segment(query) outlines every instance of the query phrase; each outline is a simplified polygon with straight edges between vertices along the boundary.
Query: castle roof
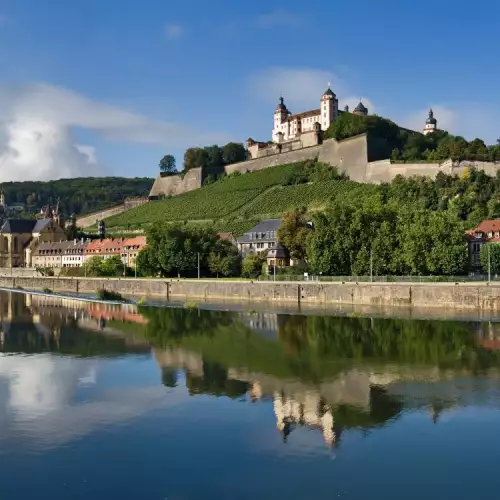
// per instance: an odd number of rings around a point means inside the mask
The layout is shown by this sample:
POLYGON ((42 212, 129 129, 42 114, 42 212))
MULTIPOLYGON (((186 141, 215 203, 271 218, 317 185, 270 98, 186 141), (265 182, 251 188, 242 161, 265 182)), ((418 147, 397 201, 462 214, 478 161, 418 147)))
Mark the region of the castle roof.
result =
POLYGON ((356 107, 355 107, 354 111, 361 112, 367 112, 368 110, 361 101, 360 101, 356 107))
POLYGON ((335 93, 332 91, 330 87, 323 93, 323 96, 330 96, 335 97, 335 93))
POLYGON ((437 120, 434 117, 432 108, 431 110, 430 108, 428 117, 426 121, 426 124, 431 124, 435 125, 437 124, 437 120))
POLYGON ((284 105, 284 101, 283 97, 280 97, 279 101, 280 101, 276 109, 276 111, 283 111, 287 112, 288 111, 285 104, 284 105))
POLYGON ((317 116, 321 116, 321 109, 313 109, 315 110, 311 110, 296 114, 288 116, 287 119, 288 121, 292 121, 296 119, 300 119, 304 118, 317 116))

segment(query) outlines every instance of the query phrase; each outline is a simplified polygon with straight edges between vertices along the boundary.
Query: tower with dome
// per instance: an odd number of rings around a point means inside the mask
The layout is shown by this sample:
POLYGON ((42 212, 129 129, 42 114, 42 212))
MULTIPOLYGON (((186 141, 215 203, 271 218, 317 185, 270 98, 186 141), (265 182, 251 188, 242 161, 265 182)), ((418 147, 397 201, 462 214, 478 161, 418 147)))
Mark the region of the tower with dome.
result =
POLYGON ((422 132, 425 136, 436 131, 437 129, 437 121, 435 117, 432 109, 430 109, 429 112, 424 128, 422 132))

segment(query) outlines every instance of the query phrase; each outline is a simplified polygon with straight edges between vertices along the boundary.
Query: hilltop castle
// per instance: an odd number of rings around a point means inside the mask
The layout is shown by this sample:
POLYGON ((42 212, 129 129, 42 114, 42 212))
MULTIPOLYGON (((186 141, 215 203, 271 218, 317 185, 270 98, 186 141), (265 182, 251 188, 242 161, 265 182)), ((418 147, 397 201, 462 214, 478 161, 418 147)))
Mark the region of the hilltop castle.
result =
MULTIPOLYGON (((283 95, 279 99, 279 103, 274 112, 273 118, 272 141, 268 142, 257 142, 250 138, 246 142, 248 153, 248 159, 254 159, 262 157, 318 145, 322 143, 323 134, 334 121, 341 115, 345 113, 361 116, 367 116, 369 112, 368 108, 360 101, 352 112, 347 105, 340 111, 337 96, 328 85, 327 90, 321 95, 319 108, 292 114, 285 105, 283 95)), ((426 135, 432 133, 437 130, 437 121, 431 108, 422 133, 426 135)))
MULTIPOLYGON (((296 138, 305 132, 312 131, 319 126, 319 130, 326 131, 330 125, 340 114, 349 112, 349 108, 347 105, 343 111, 339 110, 338 100, 334 92, 328 87, 321 97, 319 108, 303 112, 296 114, 292 114, 287 108, 281 95, 280 101, 274 113, 274 127, 272 133, 272 137, 273 141, 278 143, 296 138)), ((353 114, 365 116, 368 114, 368 110, 361 101, 354 110, 353 114)))

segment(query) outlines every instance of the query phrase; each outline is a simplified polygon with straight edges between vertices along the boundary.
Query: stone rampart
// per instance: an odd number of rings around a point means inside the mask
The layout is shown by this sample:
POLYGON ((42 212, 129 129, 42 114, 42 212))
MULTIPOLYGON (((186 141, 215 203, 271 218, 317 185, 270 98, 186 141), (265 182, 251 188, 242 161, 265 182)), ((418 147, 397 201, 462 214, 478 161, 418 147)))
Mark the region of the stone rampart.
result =
POLYGON ((149 199, 155 199, 167 196, 171 196, 180 194, 201 188, 203 180, 203 176, 202 167, 190 169, 186 174, 166 176, 159 174, 158 175, 155 180, 149 195, 149 199))
POLYGON ((359 182, 366 182, 366 175, 368 160, 368 143, 366 135, 361 135, 340 141, 333 139, 328 139, 324 141, 321 147, 319 157, 319 161, 337 167, 341 171, 347 174, 351 180, 359 182))
POLYGON ((98 211, 79 217, 77 217, 76 222, 77 226, 81 228, 86 228, 96 224, 97 221, 103 219, 116 215, 140 205, 145 203, 148 201, 147 198, 134 197, 136 198, 127 199, 122 203, 109 208, 98 211))
POLYGON ((317 158, 320 152, 321 146, 318 145, 310 147, 262 157, 246 161, 225 166, 225 170, 227 174, 238 172, 244 173, 263 169, 279 165, 299 162, 317 158))
POLYGON ((430 308, 435 307, 448 310, 487 311, 500 311, 500 284, 454 283, 419 284, 355 283, 281 282, 194 280, 148 279, 62 278, 12 277, 0 276, 0 286, 10 288, 21 287, 26 290, 41 290, 48 288, 55 292, 72 293, 93 293, 102 288, 137 297, 159 297, 166 300, 183 301, 191 300, 216 301, 262 302, 317 306, 322 305, 362 305, 366 306, 430 308))

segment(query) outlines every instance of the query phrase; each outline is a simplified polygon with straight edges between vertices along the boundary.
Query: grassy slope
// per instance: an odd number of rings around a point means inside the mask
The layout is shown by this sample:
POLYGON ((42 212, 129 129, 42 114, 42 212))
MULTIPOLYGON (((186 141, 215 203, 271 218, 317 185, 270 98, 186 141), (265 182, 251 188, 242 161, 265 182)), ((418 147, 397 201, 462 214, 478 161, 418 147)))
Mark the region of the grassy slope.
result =
POLYGON ((154 201, 123 213, 106 219, 106 227, 111 232, 118 232, 122 230, 143 228, 157 221, 187 222, 201 224, 210 224, 218 231, 230 231, 239 235, 264 218, 278 217, 285 211, 304 206, 310 211, 323 209, 334 200, 359 191, 359 195, 374 187, 349 181, 329 181, 325 182, 293 185, 287 186, 287 181, 293 174, 303 168, 302 164, 298 163, 274 167, 237 176, 230 176, 220 181, 191 192, 158 201, 154 201))

